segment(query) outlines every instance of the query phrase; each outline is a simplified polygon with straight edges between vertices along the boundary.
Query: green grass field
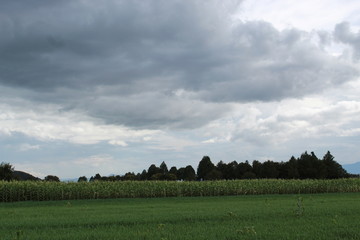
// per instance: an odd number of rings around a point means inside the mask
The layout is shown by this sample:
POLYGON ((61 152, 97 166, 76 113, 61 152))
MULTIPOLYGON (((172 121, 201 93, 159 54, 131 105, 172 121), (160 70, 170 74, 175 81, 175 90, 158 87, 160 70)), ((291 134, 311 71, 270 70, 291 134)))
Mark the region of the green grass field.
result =
POLYGON ((161 198, 86 200, 29 202, 0 203, 0 240, 11 239, 73 239, 209 239, 344 239, 360 239, 360 193, 329 193, 331 194, 274 195, 203 197, 161 198))

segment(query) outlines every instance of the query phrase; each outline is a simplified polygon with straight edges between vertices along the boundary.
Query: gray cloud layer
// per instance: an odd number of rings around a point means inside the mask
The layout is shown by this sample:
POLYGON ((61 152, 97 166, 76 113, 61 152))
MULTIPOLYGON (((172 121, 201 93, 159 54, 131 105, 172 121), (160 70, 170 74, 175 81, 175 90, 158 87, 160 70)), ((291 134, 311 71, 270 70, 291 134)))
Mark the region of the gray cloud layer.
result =
MULTIPOLYGON (((54 4, 47 1, 33 0, 20 3, 3 0, 0 13, 0 87, 12 88, 20 97, 39 103, 51 102, 62 105, 64 110, 76 109, 110 123, 143 128, 195 128, 203 125, 226 114, 230 109, 230 102, 270 101, 293 97, 299 97, 350 81, 359 75, 358 69, 350 62, 346 62, 330 55, 321 48, 312 43, 310 34, 295 29, 279 31, 266 22, 231 22, 228 10, 232 8, 219 1, 205 4, 201 1, 121 1, 107 0, 100 3, 95 1, 58 1, 54 4)), ((356 42, 346 26, 338 25, 334 34, 343 42, 352 43, 356 42)))
POLYGON ((340 42, 350 45, 353 49, 354 53, 353 57, 357 60, 359 60, 360 58, 360 31, 357 33, 352 33, 350 30, 350 24, 346 22, 343 22, 336 25, 334 33, 335 38, 340 42))

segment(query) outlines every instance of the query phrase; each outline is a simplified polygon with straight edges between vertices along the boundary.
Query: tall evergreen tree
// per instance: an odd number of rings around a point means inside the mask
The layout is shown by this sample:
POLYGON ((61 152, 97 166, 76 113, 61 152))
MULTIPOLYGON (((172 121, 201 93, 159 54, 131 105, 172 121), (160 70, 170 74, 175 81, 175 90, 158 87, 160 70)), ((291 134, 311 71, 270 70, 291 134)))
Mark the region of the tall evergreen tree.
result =
POLYGON ((210 157, 206 156, 205 155, 199 163, 197 170, 197 176, 199 180, 204 180, 206 179, 206 175, 210 173, 211 171, 215 169, 215 165, 211 162, 210 157))
POLYGON ((331 154, 329 150, 324 156, 322 160, 326 168, 326 178, 331 179, 339 178, 343 178, 348 177, 349 174, 347 173, 345 169, 343 169, 341 165, 335 161, 333 156, 331 154))
POLYGON ((163 174, 167 174, 168 173, 168 169, 166 163, 163 161, 160 166, 161 173, 163 174))

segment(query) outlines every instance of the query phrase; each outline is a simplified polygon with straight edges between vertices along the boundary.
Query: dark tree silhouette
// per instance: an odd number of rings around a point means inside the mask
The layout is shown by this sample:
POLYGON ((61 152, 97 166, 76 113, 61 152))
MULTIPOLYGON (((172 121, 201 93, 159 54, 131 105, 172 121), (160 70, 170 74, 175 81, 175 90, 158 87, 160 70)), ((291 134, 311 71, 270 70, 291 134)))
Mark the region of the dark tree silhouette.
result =
POLYGON ((252 168, 254 173, 257 177, 257 178, 261 178, 260 177, 262 166, 261 162, 257 161, 259 160, 254 160, 252 164, 252 168))
POLYGON ((207 173, 204 179, 205 180, 218 180, 222 179, 222 175, 220 171, 215 168, 214 168, 209 172, 207 173))
POLYGON ((244 176, 246 173, 246 176, 251 176, 248 174, 253 172, 253 168, 252 167, 247 160, 246 162, 245 160, 245 163, 242 162, 238 164, 237 168, 236 172, 237 170, 237 178, 242 179, 240 178, 245 178, 244 176))
POLYGON ((326 169, 326 178, 331 179, 339 178, 343 178, 348 177, 349 174, 342 168, 342 166, 335 161, 333 156, 331 154, 329 150, 324 156, 322 161, 323 161, 324 164, 326 169))
POLYGON ((139 178, 139 180, 147 180, 147 175, 148 177, 147 171, 144 169, 140 175, 139 178))
POLYGON ((99 181, 103 179, 102 178, 100 174, 98 173, 94 176, 90 177, 89 181, 91 182, 95 181, 99 181))
POLYGON ((289 161, 285 163, 285 167, 287 175, 285 178, 294 179, 298 179, 300 176, 298 169, 298 161, 293 155, 289 161))
POLYGON ((163 174, 167 174, 168 173, 168 169, 166 163, 163 161, 160 166, 161 173, 163 174))
POLYGON ((233 179, 237 179, 238 177, 237 178, 238 163, 235 161, 233 161, 227 164, 222 161, 220 161, 217 165, 216 167, 219 172, 220 170, 222 178, 228 180, 233 179))
POLYGON ((88 180, 86 176, 82 176, 78 178, 78 182, 87 182, 87 180, 88 180))
POLYGON ((147 179, 150 180, 151 180, 153 175, 160 173, 161 173, 161 169, 155 166, 157 165, 153 164, 148 168, 147 175, 148 176, 147 179))
MULTIPOLYGON (((214 170, 216 170, 215 167, 215 165, 213 164, 208 156, 204 156, 200 162, 199 163, 197 170, 197 176, 199 180, 203 180, 207 179, 207 175, 214 170)), ((214 175, 214 173, 211 174, 214 175)), ((220 172, 219 170, 218 172, 220 172)))
POLYGON ((57 176, 51 175, 47 175, 44 179, 45 181, 54 182, 60 182, 60 180, 57 176))
POLYGON ((231 179, 231 170, 229 166, 227 165, 229 164, 227 164, 222 161, 220 161, 217 165, 217 167, 216 165, 217 170, 221 172, 221 175, 223 179, 231 179))
POLYGON ((185 167, 182 167, 178 169, 177 172, 176 177, 177 175, 177 180, 184 180, 185 176, 185 167))
POLYGON ((134 172, 128 172, 123 176, 123 180, 128 181, 132 181, 136 180, 136 176, 134 172))
POLYGON ((170 168, 169 173, 171 174, 175 174, 173 175, 177 176, 177 171, 178 171, 176 167, 174 166, 170 168))
POLYGON ((260 173, 260 178, 278 178, 279 174, 278 165, 279 164, 274 162, 267 160, 269 161, 264 162, 262 165, 260 173))
POLYGON ((14 175, 13 174, 14 170, 13 166, 9 163, 5 163, 3 161, 0 165, 0 180, 10 181, 14 179, 14 175))
POLYGON ((189 165, 185 167, 183 176, 183 180, 189 181, 193 181, 196 180, 196 175, 195 171, 191 165, 189 165))
POLYGON ((305 178, 315 179, 317 176, 316 161, 318 160, 314 154, 308 154, 307 151, 306 152, 302 154, 298 160, 298 168, 299 174, 301 179, 307 179, 305 178))

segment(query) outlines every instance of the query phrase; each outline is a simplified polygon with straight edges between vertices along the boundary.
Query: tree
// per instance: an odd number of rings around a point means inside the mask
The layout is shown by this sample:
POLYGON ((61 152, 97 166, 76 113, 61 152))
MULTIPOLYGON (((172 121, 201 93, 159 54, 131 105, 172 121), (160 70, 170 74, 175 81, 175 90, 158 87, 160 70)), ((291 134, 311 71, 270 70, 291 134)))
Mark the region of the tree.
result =
POLYGON ((289 161, 285 163, 285 167, 287 175, 286 179, 287 178, 292 179, 298 179, 300 175, 299 174, 298 167, 298 163, 297 159, 293 156, 292 156, 289 161))
POLYGON ((96 181, 100 181, 102 178, 100 174, 98 172, 94 177, 92 176, 89 181, 91 182, 96 181))
POLYGON ((166 163, 163 161, 160 166, 161 173, 163 174, 167 174, 168 173, 168 169, 166 163))
POLYGON ((247 171, 249 172, 245 172, 242 177, 244 179, 255 179, 256 177, 255 173, 251 172, 247 171))
POLYGON ((131 172, 127 172, 124 176, 123 179, 126 181, 132 181, 136 180, 136 177, 135 173, 131 172))
POLYGON ((187 181, 192 181, 196 180, 196 175, 195 171, 191 165, 189 165, 185 167, 184 172, 183 179, 187 181))
MULTIPOLYGON (((241 162, 238 165, 236 170, 237 172, 237 178, 244 178, 245 173, 248 173, 253 172, 253 168, 252 167, 247 160, 246 162, 245 160, 245 163, 241 162)), ((247 176, 249 176, 252 174, 247 174, 247 176)))
POLYGON ((78 178, 78 182, 87 182, 87 180, 88 180, 86 176, 82 176, 78 178))
POLYGON ((174 166, 170 168, 169 173, 171 174, 175 174, 173 175, 177 176, 177 171, 178 171, 176 167, 174 166))
POLYGON ((237 173, 238 163, 235 161, 233 161, 227 164, 226 179, 236 179, 237 177, 237 173))
POLYGON ((257 160, 254 160, 252 164, 252 167, 253 171, 257 178, 261 178, 260 173, 261 175, 262 163, 257 160))
POLYGON ((150 180, 164 180, 164 177, 165 175, 161 173, 156 173, 151 176, 150 180))
POLYGON ((272 161, 268 160, 262 164, 262 168, 260 174, 261 178, 278 178, 279 174, 278 165, 279 164, 272 161))
POLYGON ((199 163, 197 170, 197 176, 199 180, 204 180, 206 179, 206 175, 208 174, 215 169, 215 165, 213 164, 208 156, 204 156, 200 162, 199 163))
POLYGON ((220 171, 215 168, 212 169, 212 170, 205 175, 204 180, 218 180, 222 179, 222 175, 220 171))
POLYGON ((47 175, 44 179, 45 181, 54 182, 60 182, 60 180, 57 176, 51 175, 47 175))
POLYGON ((326 168, 323 161, 319 160, 314 153, 315 152, 311 152, 311 155, 306 152, 301 155, 301 156, 298 160, 298 165, 299 177, 302 179, 308 178, 313 179, 322 179, 326 177, 326 168))
POLYGON ((5 163, 3 161, 0 165, 0 180, 10 181, 14 179, 14 175, 13 174, 14 170, 13 166, 9 163, 5 163))
POLYGON ((230 174, 228 170, 229 170, 227 164, 225 163, 221 160, 216 166, 217 170, 221 172, 223 179, 229 179, 229 176, 230 174))
POLYGON ((177 180, 184 180, 185 176, 185 169, 186 168, 182 167, 178 169, 177 172, 176 177, 177 175, 177 180))
POLYGON ((339 178, 343 178, 348 177, 349 174, 347 173, 345 169, 343 169, 341 165, 335 161, 333 156, 331 154, 329 150, 324 156, 322 160, 325 166, 326 170, 326 178, 330 179, 339 178))
POLYGON ((147 180, 147 171, 144 169, 140 175, 139 180, 147 180))
POLYGON ((147 178, 148 180, 152 179, 152 176, 158 173, 161 173, 161 169, 155 166, 157 165, 153 164, 148 168, 147 175, 148 177, 147 178))
POLYGON ((176 175, 171 173, 168 173, 163 175, 163 180, 172 181, 173 181, 177 180, 177 176, 176 175))

